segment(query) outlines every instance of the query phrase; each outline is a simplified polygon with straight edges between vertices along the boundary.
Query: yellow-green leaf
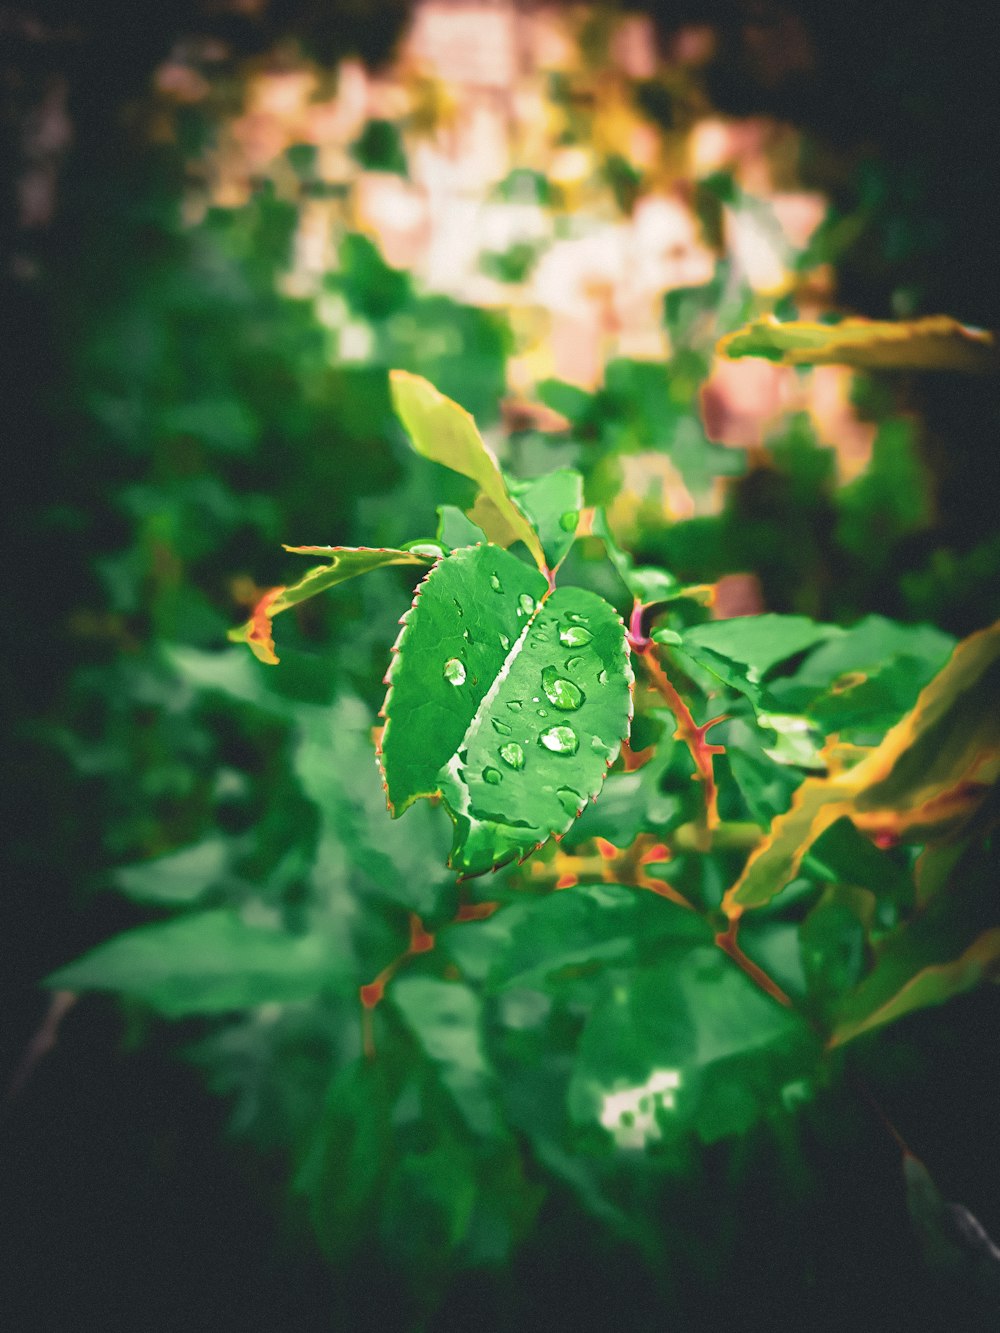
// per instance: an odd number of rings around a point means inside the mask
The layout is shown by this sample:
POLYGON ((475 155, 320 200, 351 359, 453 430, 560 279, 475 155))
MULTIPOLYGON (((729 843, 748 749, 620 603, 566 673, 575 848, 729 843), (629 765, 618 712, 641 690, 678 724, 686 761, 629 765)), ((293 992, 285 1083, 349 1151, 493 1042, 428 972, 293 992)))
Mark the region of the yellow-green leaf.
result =
POLYGON ((830 1046, 842 1045, 864 1032, 894 1021, 912 1011, 941 1003, 956 995, 969 991, 984 981, 1000 979, 1000 928, 993 928, 983 933, 954 961, 925 967, 914 975, 888 1000, 866 1014, 848 1019, 835 1026, 830 1039, 830 1046))
POLYGON ((540 569, 546 570, 545 556, 538 537, 529 521, 511 498, 496 460, 485 444, 470 414, 453 401, 442 394, 425 378, 395 369, 389 374, 393 404, 417 453, 474 480, 488 504, 477 506, 472 518, 497 545, 508 545, 507 536, 523 541, 540 569), (492 532, 489 526, 491 514, 501 531, 492 532))
POLYGON ((940 369, 976 373, 996 373, 1000 368, 1000 350, 994 333, 966 326, 947 316, 934 316, 906 322, 871 321, 862 319, 846 319, 837 324, 802 321, 781 322, 767 315, 720 339, 715 350, 726 358, 759 357, 789 365, 843 364, 860 369, 940 369))
POLYGON ((765 904, 790 882, 811 842, 838 817, 847 814, 859 829, 886 846, 902 839, 926 843, 955 833, 979 808, 986 793, 1000 775, 1000 622, 961 641, 944 667, 921 692, 913 709, 889 732, 881 743, 852 767, 824 778, 808 778, 796 792, 789 812, 774 819, 767 837, 751 856, 740 877, 727 893, 724 905, 732 915, 765 904))
POLYGON ((246 643, 258 659, 267 664, 278 664, 271 627, 274 616, 342 582, 380 567, 399 564, 422 565, 433 563, 432 556, 408 550, 369 548, 343 548, 324 546, 284 546, 291 553, 325 556, 329 563, 312 568, 296 583, 287 587, 281 586, 270 589, 258 601, 248 622, 228 632, 229 641, 246 643))

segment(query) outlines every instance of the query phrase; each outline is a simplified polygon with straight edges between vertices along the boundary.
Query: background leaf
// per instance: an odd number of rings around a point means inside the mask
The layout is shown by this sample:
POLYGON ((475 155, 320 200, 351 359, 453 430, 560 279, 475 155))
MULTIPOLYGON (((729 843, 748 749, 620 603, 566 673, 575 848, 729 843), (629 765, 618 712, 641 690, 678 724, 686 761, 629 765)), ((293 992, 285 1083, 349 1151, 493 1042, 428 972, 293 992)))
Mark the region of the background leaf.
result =
POLYGON ((326 941, 316 935, 295 937, 281 930, 249 925, 233 912, 221 910, 188 916, 170 922, 140 927, 119 935, 52 974, 45 984, 58 989, 112 991, 144 1002, 170 1018, 199 1013, 218 1013, 269 1003, 310 999, 330 984, 343 984, 343 965, 326 941))
POLYGON ((996 373, 1000 367, 1000 356, 994 334, 965 326, 946 316, 934 316, 908 322, 897 323, 850 319, 833 324, 792 321, 782 323, 768 315, 719 340, 717 352, 732 359, 751 355, 791 365, 844 364, 863 369, 939 369, 978 373, 996 373))

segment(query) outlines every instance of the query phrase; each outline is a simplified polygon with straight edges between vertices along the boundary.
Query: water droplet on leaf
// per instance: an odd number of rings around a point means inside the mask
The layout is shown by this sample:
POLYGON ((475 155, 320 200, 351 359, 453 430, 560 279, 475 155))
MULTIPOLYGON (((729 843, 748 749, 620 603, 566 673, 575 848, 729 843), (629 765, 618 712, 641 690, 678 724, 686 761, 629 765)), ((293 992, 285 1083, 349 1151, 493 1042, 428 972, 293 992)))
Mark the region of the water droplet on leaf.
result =
POLYGON ((493 590, 498 593, 502 592, 502 584, 497 574, 493 573, 490 577, 490 584, 493 590))
POLYGON ((498 753, 502 761, 512 769, 519 770, 523 768, 525 763, 524 749, 516 742, 509 742, 500 748, 498 753))
POLYGON ((573 624, 561 630, 559 634, 560 643, 568 647, 580 647, 590 642, 594 636, 589 630, 578 624, 573 624))
POLYGON ((463 684, 466 679, 466 669, 463 662, 458 658, 450 658, 444 665, 443 672, 445 679, 455 686, 463 684))
POLYGON ((588 623, 586 617, 579 613, 569 612, 566 615, 566 619, 574 625, 582 625, 584 626, 588 623))
POLYGON ((457 598, 453 598, 453 603, 459 616, 464 616, 464 611, 460 603, 457 598))
POLYGON ((558 675, 556 668, 549 666, 542 671, 542 685, 545 695, 554 706, 562 711, 575 711, 583 704, 584 698, 583 691, 571 681, 558 675))
POLYGON ((563 513, 560 518, 559 523, 561 528, 567 532, 575 532, 579 521, 579 512, 575 510, 571 510, 563 513))
POLYGON ((510 647, 510 640, 507 635, 500 633, 499 638, 502 648, 506 651, 508 651, 510 647))
POLYGON ((523 593, 518 597, 519 609, 519 614, 531 615, 535 609, 535 601, 530 595, 523 593))
POLYGON ((496 732, 502 735, 511 735, 513 730, 511 726, 505 722, 495 718, 491 720, 493 727, 496 732))
POLYGON ((583 658, 579 656, 575 656, 567 659, 565 663, 565 670, 570 671, 577 670, 583 662, 583 658))
POLYGON ((539 735, 539 741, 541 745, 550 751, 557 754, 570 755, 576 753, 579 745, 579 740, 576 733, 571 727, 564 725, 557 725, 549 728, 539 735))
POLYGON ((484 781, 491 785, 498 785, 502 780, 502 775, 500 771, 494 767, 488 766, 483 771, 482 776, 484 781))
POLYGON ((511 711, 520 711, 523 706, 521 700, 511 700, 513 701, 508 701, 507 706, 511 711))
POLYGON ((608 680, 608 675, 606 670, 602 669, 598 676, 598 682, 602 685, 607 684, 608 680))

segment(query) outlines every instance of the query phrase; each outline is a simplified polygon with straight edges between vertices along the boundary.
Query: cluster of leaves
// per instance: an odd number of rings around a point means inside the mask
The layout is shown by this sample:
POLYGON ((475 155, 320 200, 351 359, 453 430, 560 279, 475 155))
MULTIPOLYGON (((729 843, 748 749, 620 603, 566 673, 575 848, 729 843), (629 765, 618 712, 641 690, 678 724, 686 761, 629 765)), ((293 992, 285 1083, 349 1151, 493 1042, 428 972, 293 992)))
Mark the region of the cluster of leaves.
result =
MULTIPOLYGON (((111 940, 49 979, 56 987, 117 990, 170 1016, 248 1011, 204 1046, 215 1072, 265 1058, 282 1105, 267 1112, 300 1147, 299 1188, 308 1195, 318 1233, 334 1256, 374 1243, 431 1298, 455 1267, 498 1265, 530 1228, 543 1196, 537 1171, 563 1178, 602 1219, 641 1245, 656 1245, 653 1221, 637 1204, 643 1181, 683 1172, 693 1148, 789 1115, 838 1074, 841 1048, 861 1034, 975 986, 1000 968, 990 870, 1000 744, 995 703, 1000 676, 1000 626, 957 644, 943 632, 868 617, 848 629, 792 615, 706 620, 705 592, 635 563, 615 542, 602 512, 584 509, 581 475, 567 468, 519 486, 505 478, 467 413, 423 379, 395 372, 393 400, 417 453, 475 481, 478 497, 468 513, 442 505, 438 534, 397 549, 290 547, 326 558, 295 585, 269 590, 239 632, 256 656, 173 650, 180 679, 287 727, 294 785, 313 817, 298 820, 262 895, 246 896, 251 847, 216 838, 118 873, 122 890, 174 914, 111 940), (382 799, 365 705, 312 680, 308 699, 278 666, 271 619, 329 587, 387 564, 429 566, 393 651, 378 747, 386 797, 399 822, 379 822, 382 799), (276 1072, 311 1041, 322 1043, 329 1083, 296 1100, 276 1072), (611 558, 629 623, 594 588, 588 546, 611 558)), ((261 1116, 260 1085, 231 1072, 247 1123, 261 1116)))

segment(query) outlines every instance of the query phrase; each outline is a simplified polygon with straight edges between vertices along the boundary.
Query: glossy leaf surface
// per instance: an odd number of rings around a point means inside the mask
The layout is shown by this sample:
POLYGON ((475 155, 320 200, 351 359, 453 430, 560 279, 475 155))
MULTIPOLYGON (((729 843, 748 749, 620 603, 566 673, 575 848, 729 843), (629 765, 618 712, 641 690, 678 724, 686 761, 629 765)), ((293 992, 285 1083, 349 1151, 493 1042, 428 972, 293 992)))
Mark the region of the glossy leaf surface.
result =
POLYGON ((540 537, 548 567, 554 570, 560 565, 574 541, 583 503, 583 479, 578 471, 563 468, 555 470, 517 489, 516 494, 518 505, 530 519, 540 537))
POLYGON ((382 759, 390 805, 398 814, 421 795, 441 794, 456 825, 451 865, 465 873, 476 873, 528 852, 551 835, 564 833, 590 798, 596 795, 630 725, 632 679, 623 627, 614 609, 593 593, 575 588, 560 589, 544 599, 546 581, 509 554, 489 545, 458 552, 435 568, 419 589, 414 605, 406 615, 389 677, 382 759))

